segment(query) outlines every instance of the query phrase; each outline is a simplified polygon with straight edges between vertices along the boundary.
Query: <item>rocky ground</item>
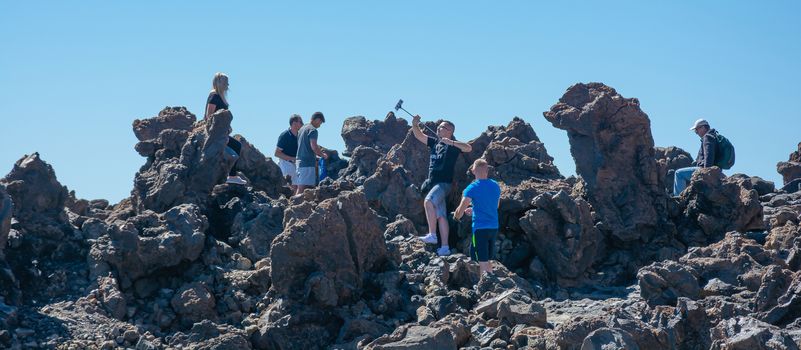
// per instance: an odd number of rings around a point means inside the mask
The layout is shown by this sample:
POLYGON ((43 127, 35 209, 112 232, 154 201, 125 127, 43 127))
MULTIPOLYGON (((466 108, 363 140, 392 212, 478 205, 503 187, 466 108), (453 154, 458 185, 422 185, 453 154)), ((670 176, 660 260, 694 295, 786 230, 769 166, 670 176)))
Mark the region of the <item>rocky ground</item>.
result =
MULTIPOLYGON (((479 279, 477 264, 466 258, 470 219, 451 223, 453 255, 441 258, 414 237, 426 231, 420 187, 427 173, 427 150, 410 134, 408 122, 389 113, 383 121, 349 117, 341 128, 348 160, 329 150, 328 179, 316 188, 292 199, 276 164, 239 135, 244 148, 235 168, 250 182, 247 186, 221 185, 235 160, 224 151, 232 115, 223 109, 202 122, 183 107, 167 107, 154 118, 134 121, 135 150, 147 160, 136 174, 130 197, 118 202, 79 199, 57 180, 55 171, 36 153, 22 157, 0 182, 0 348, 117 349, 484 349, 799 349, 801 337, 801 146, 776 168, 784 177, 783 187, 743 173, 725 177, 717 167, 698 171, 681 197, 671 198, 672 171, 693 161, 688 153, 675 147, 654 147, 648 118, 637 99, 625 98, 601 83, 574 84, 543 117, 555 127, 567 131, 579 176, 564 178, 529 123, 515 117, 507 126, 493 126, 469 142, 473 149, 456 162, 457 189, 471 182, 466 166, 481 156, 494 168, 491 176, 501 182, 500 231, 494 275, 479 279)), ((455 190, 448 201, 454 209, 460 194, 455 190)))

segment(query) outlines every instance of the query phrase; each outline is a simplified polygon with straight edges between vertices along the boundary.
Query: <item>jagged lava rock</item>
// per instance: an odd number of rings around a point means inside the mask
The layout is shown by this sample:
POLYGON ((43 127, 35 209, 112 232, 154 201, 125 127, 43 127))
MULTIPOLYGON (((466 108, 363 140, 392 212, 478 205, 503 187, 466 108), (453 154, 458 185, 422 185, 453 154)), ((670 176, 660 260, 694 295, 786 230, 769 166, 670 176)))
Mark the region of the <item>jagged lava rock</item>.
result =
MULTIPOLYGON (((0 295, 11 303, 15 303, 19 301, 19 286, 13 273, 5 258, 4 249, 6 246, 10 229, 13 210, 13 203, 10 196, 5 192, 5 186, 0 184, 0 295)), ((3 322, 0 322, 0 326, 2 326, 3 322)))
POLYGON ((290 225, 273 241, 270 253, 272 264, 271 276, 273 287, 278 293, 294 298, 303 298, 304 293, 311 293, 314 301, 323 305, 334 306, 350 301, 357 297, 363 284, 364 273, 379 271, 388 263, 388 252, 383 236, 382 222, 373 210, 369 208, 363 193, 346 191, 335 198, 328 199, 315 206, 309 216, 300 218, 290 225))
POLYGON ((262 191, 271 197, 277 197, 281 195, 289 196, 291 194, 284 180, 280 169, 276 163, 269 157, 267 157, 241 135, 236 134, 233 138, 240 142, 242 146, 239 159, 235 163, 235 169, 244 174, 249 181, 248 187, 252 187, 256 191, 262 191))
POLYGON ((355 149, 360 146, 366 146, 378 149, 382 153, 386 154, 393 146, 401 142, 405 137, 410 128, 409 124, 405 119, 396 117, 390 110, 383 121, 373 120, 368 120, 362 116, 357 116, 346 118, 341 129, 341 135, 345 143, 346 150, 343 155, 350 157, 355 149))
POLYGON ((798 149, 790 154, 788 161, 777 163, 777 171, 782 175, 784 184, 787 191, 793 192, 801 190, 801 182, 795 180, 801 179, 801 141, 798 145, 798 149), (795 186, 791 186, 791 184, 796 184, 795 186))
POLYGON ((38 152, 23 157, 16 162, 11 172, 0 180, 0 184, 5 186, 14 203, 13 215, 22 223, 31 223, 47 219, 54 219, 65 223, 63 212, 68 195, 68 189, 59 183, 51 166, 42 160, 38 152))
POLYGON ((11 198, 7 193, 4 185, 0 184, 0 260, 3 260, 3 252, 7 242, 8 236, 10 230, 14 204, 11 198))
MULTIPOLYGON (((547 152, 544 145, 537 136, 531 125, 520 118, 516 117, 505 126, 491 126, 477 138, 470 141, 469 143, 473 149, 467 155, 465 165, 469 166, 476 158, 483 158, 495 169, 493 178, 511 186, 515 186, 527 180, 534 178, 542 180, 554 180, 563 178, 558 169, 553 163, 553 159, 547 152)), ((466 173, 467 168, 458 169, 466 173)))
POLYGON ((361 186, 368 177, 374 174, 376 170, 378 160, 385 155, 375 148, 360 145, 353 150, 349 161, 347 167, 339 172, 338 177, 361 186))
MULTIPOLYGON (((163 212, 176 205, 183 203, 201 204, 211 191, 214 185, 223 181, 234 161, 234 157, 225 151, 232 118, 230 111, 222 110, 211 115, 206 121, 199 122, 192 130, 181 130, 180 136, 176 133, 167 133, 173 129, 162 130, 160 135, 170 137, 159 141, 161 145, 174 144, 181 150, 178 155, 174 151, 156 152, 152 155, 148 155, 148 161, 136 174, 131 198, 137 212, 148 210, 163 212)), ((184 109, 179 111, 186 114, 192 114, 184 109)))
POLYGON ((101 237, 93 244, 89 255, 91 272, 90 276, 104 276, 113 268, 120 279, 122 290, 129 288, 137 279, 154 273, 164 268, 176 266, 183 262, 191 262, 198 258, 204 246, 205 234, 208 224, 207 219, 195 204, 181 204, 159 215, 149 210, 126 221, 115 221, 107 226, 108 234, 101 237))
POLYGON ((753 189, 751 181, 742 178, 734 177, 726 178, 718 167, 698 169, 693 175, 689 188, 683 192, 679 204, 681 215, 677 220, 679 228, 679 239, 687 246, 705 245, 720 239, 727 232, 732 231, 745 232, 751 230, 761 230, 765 228, 763 221, 763 210, 757 191, 753 189))
POLYGON ((772 349, 795 350, 800 348, 786 331, 779 328, 752 318, 738 316, 738 317, 726 320, 720 323, 714 328, 710 330, 710 335, 712 339, 712 343, 709 349, 716 350, 767 350, 772 349))
POLYGON ((520 220, 520 224, 537 256, 544 264, 553 278, 563 283, 580 278, 587 268, 591 266, 602 253, 604 248, 604 242, 601 232, 595 226, 590 212, 591 208, 587 202, 582 199, 572 198, 566 191, 560 191, 554 194, 541 194, 533 200, 534 209, 528 211, 520 220))
POLYGON ((654 145, 648 116, 641 110, 637 99, 623 97, 612 88, 600 83, 579 84, 571 86, 549 112, 544 112, 544 117, 556 127, 567 131, 572 153, 575 160, 577 173, 585 180, 588 200, 603 219, 607 228, 615 238, 624 241, 649 240, 654 231, 664 231, 660 226, 667 221, 666 201, 667 197, 659 179, 659 168, 656 163, 654 145))
POLYGON ((227 242, 249 259, 254 262, 269 256, 270 245, 273 239, 284 230, 282 223, 287 203, 286 198, 272 199, 266 193, 249 189, 243 186, 222 184, 215 186, 210 198, 207 214, 209 221, 209 233, 216 238, 227 242))
POLYGON ((134 120, 133 125, 134 134, 139 141, 143 141, 152 140, 158 138, 162 131, 170 129, 190 131, 196 120, 195 116, 187 111, 185 107, 167 107, 160 111, 157 117, 142 120, 138 119, 134 120))
POLYGON ((60 184, 52 167, 41 159, 38 153, 24 156, 16 162, 11 172, 0 180, 0 187, 5 187, 8 197, 2 196, 4 216, 0 222, 2 229, 0 236, 4 249, 0 249, 0 279, 3 283, 0 292, 9 298, 9 301, 15 304, 22 301, 21 289, 26 289, 32 294, 60 293, 64 283, 55 281, 62 272, 58 265, 71 261, 83 259, 85 252, 84 243, 79 232, 70 226, 69 217, 65 208, 69 195, 68 189, 60 184), (53 281, 41 277, 43 273, 53 277, 53 281), (9 222, 11 215, 16 222, 9 222), (1 255, 5 255, 4 262, 1 255))
POLYGON ((668 147, 655 147, 655 155, 659 169, 658 173, 661 179, 660 182, 664 183, 666 191, 672 194, 675 177, 675 170, 693 165, 693 161, 692 157, 689 153, 678 147, 672 146, 668 147))
MULTIPOLYGON (((159 130, 158 137, 140 142, 136 148, 149 159, 136 175, 131 200, 137 213, 147 210, 163 212, 179 204, 192 203, 204 208, 209 195, 215 185, 223 182, 236 159, 227 149, 228 135, 231 130, 230 124, 233 117, 228 110, 217 111, 205 120, 189 125, 185 121, 194 120, 194 116, 184 108, 168 108, 157 117, 135 123, 135 132, 140 137, 150 136, 159 130), (147 132, 140 131, 136 127, 148 124, 147 132), (177 124, 174 120, 183 121, 177 124)), ((243 145, 234 169, 240 172, 249 180, 249 186, 273 196, 281 194, 289 195, 289 190, 284 187, 285 182, 277 165, 255 148, 241 135, 233 136, 243 145)))
POLYGON ((693 299, 697 299, 700 295, 701 291, 698 281, 697 272, 693 269, 681 264, 669 260, 663 262, 655 263, 640 269, 637 276, 642 297, 648 301, 650 305, 674 305, 677 301, 679 297, 685 297, 693 299))

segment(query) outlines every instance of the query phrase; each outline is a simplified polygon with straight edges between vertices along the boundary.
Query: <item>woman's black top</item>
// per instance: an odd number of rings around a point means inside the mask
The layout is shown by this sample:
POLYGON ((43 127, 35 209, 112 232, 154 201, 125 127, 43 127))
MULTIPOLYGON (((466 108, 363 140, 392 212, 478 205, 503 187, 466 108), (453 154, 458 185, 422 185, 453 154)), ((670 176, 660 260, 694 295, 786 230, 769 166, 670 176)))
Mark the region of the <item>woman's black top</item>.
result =
POLYGON ((215 111, 222 109, 228 109, 229 105, 225 102, 217 92, 211 92, 207 100, 207 104, 211 104, 216 106, 215 111))

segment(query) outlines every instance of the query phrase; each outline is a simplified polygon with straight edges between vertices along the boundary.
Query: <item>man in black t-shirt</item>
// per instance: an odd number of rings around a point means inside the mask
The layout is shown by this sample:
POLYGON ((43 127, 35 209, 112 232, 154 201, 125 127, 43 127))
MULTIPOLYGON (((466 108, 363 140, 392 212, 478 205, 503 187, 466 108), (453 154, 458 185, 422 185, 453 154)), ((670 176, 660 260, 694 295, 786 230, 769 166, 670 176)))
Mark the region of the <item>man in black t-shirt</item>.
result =
POLYGON ((450 254, 450 249, 448 245, 449 227, 447 216, 446 199, 451 189, 455 163, 458 156, 461 152, 469 152, 473 149, 469 144, 453 140, 455 125, 449 121, 442 121, 437 128, 437 138, 425 135, 419 127, 420 115, 415 115, 412 122, 412 130, 416 139, 428 146, 430 155, 428 177, 422 188, 429 188, 424 204, 428 227, 428 234, 421 238, 425 243, 437 244, 437 225, 439 230, 442 246, 436 251, 439 256, 446 256, 450 254))
POLYGON ((303 121, 300 115, 296 114, 292 114, 289 120, 290 128, 281 133, 278 139, 275 155, 279 160, 279 166, 284 177, 289 179, 290 186, 294 194, 296 188, 296 182, 297 174, 295 164, 298 146, 298 131, 303 125, 303 121))

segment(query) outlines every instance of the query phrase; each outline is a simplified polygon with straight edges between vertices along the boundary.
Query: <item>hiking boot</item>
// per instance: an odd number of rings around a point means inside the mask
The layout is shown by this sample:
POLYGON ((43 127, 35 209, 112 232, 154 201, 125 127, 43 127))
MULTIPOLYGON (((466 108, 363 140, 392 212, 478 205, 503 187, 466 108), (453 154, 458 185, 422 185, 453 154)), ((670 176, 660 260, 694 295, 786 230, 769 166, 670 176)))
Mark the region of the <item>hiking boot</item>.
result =
POLYGON ((425 243, 430 244, 437 244, 437 235, 434 233, 429 233, 425 236, 421 237, 418 238, 425 243))
POLYGON ((450 249, 449 247, 442 247, 438 249, 437 250, 437 255, 440 256, 448 256, 451 254, 450 249))
POLYGON ((238 176, 229 177, 231 176, 229 176, 226 181, 226 183, 231 184, 246 185, 247 183, 248 182, 238 176))

